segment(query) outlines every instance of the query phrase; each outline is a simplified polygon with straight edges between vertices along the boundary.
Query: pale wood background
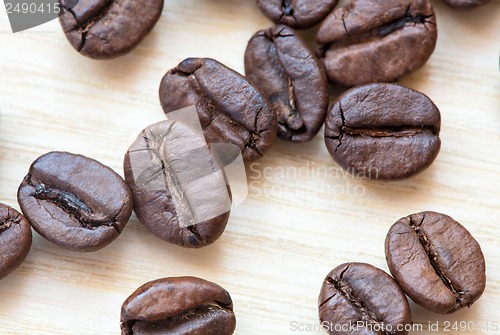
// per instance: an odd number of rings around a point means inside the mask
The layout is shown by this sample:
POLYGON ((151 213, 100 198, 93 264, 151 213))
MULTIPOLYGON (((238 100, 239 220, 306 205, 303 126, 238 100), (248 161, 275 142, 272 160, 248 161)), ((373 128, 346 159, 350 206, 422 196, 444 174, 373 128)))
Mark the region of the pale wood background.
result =
MULTIPOLYGON (((414 322, 426 325, 430 321, 475 321, 478 327, 470 332, 450 331, 449 334, 500 334, 486 327, 486 322, 500 322, 500 228, 500 86, 499 63, 500 35, 500 0, 470 12, 456 12, 435 1, 439 31, 437 49, 426 66, 403 80, 403 84, 428 94, 442 111, 442 152, 432 167, 422 174, 409 180, 389 183, 371 182, 345 177, 328 155, 321 134, 309 144, 295 145, 278 141, 266 157, 248 168, 251 195, 246 202, 233 211, 226 233, 215 245, 199 250, 186 250, 163 242, 153 236, 133 218, 121 236, 107 248, 98 252, 83 254, 65 251, 47 242, 35 233, 33 246, 27 259, 19 269, 0 282, 0 334, 119 334, 120 305, 128 295, 146 281, 167 276, 195 275, 222 284, 233 296, 238 323, 236 334, 326 334, 322 331, 294 331, 290 324, 317 325, 317 298, 323 278, 332 268, 345 261, 369 262, 387 271, 383 249, 385 235, 391 224, 401 217, 421 210, 435 210, 449 214, 468 228, 481 244, 487 260, 488 284, 484 296, 469 309, 447 316, 436 315, 412 304, 414 322), (301 173, 296 180, 292 171, 282 171, 287 166, 301 173)), ((66 150, 95 158, 122 174, 122 158, 129 144, 141 128, 163 118, 157 92, 160 79, 167 70, 188 56, 206 56, 215 58, 239 71, 243 71, 243 54, 247 41, 255 31, 270 25, 251 0, 166 0, 163 16, 154 30, 135 51, 124 57, 109 61, 93 61, 77 54, 67 42, 56 21, 23 33, 11 34, 4 9, 0 15, 0 201, 17 208, 16 191, 31 162, 40 155, 52 150, 66 150)))

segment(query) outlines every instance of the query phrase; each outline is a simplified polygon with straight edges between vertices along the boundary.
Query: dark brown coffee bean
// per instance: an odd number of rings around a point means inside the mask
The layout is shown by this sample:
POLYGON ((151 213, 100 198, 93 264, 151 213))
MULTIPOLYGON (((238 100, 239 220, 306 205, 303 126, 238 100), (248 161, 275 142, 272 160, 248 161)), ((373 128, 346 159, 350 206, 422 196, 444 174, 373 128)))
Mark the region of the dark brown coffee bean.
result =
POLYGON ((271 145, 277 134, 277 122, 272 110, 267 101, 243 76, 212 59, 198 58, 189 58, 180 63, 177 67, 171 70, 163 77, 160 88, 160 99, 163 110, 167 113, 190 106, 195 105, 208 143, 233 143, 241 149, 245 161, 251 161, 261 157, 271 145))
POLYGON ((345 263, 332 270, 324 280, 319 299, 319 316, 323 326, 330 335, 384 334, 405 335, 409 333, 405 328, 412 324, 411 313, 407 299, 398 284, 385 272, 371 265, 362 263, 345 263))
POLYGON ((17 268, 24 260, 28 255, 32 242, 32 234, 30 225, 23 215, 22 215, 14 209, 6 205, 0 203, 0 279, 2 279, 17 268))
POLYGON ((416 91, 400 86, 392 84, 371 84, 351 89, 340 96, 330 109, 325 125, 325 139, 328 150, 337 163, 344 169, 358 177, 373 179, 399 179, 409 177, 424 170, 433 162, 440 150, 440 112, 428 97, 416 91))
POLYGON ((38 158, 31 166, 28 173, 18 189, 18 201, 22 211, 34 229, 46 239, 61 247, 77 251, 93 251, 103 248, 117 238, 127 223, 132 211, 132 199, 130 191, 123 179, 110 168, 90 158, 65 152, 51 152, 38 158))
POLYGON ((250 40, 245 53, 245 70, 247 79, 268 99, 276 112, 278 124, 278 136, 282 139, 294 142, 303 142, 311 140, 318 132, 324 121, 328 106, 328 95, 326 77, 317 58, 309 48, 295 33, 291 28, 280 25, 273 28, 257 32, 250 40))
POLYGON ((284 24, 293 28, 299 29, 303 29, 311 27, 320 22, 327 14, 331 12, 339 0, 257 0, 257 4, 264 15, 277 24, 284 24))
POLYGON ((432 6, 427 0, 354 0, 345 6, 335 10, 323 21, 316 36, 320 57, 323 61, 328 77, 331 81, 349 87, 376 82, 392 82, 424 65, 434 50, 437 38, 436 20, 432 6))
POLYGON ((60 22, 68 40, 77 51, 86 56, 97 59, 111 58, 125 54, 135 48, 152 29, 160 17, 163 6, 163 0, 79 0, 75 7, 69 8, 70 0, 60 0, 61 7, 65 12, 60 18, 60 22))
POLYGON ((444 3, 451 7, 459 9, 471 9, 489 2, 489 0, 443 0, 444 3))
POLYGON ((401 219, 390 228, 385 243, 385 250, 387 262, 390 270, 396 280, 411 299, 420 305, 434 312, 441 313, 452 313, 462 308, 471 306, 483 293, 486 285, 485 262, 480 246, 470 233, 460 224, 447 215, 434 212, 421 212, 401 219))
POLYGON ((139 288, 123 303, 121 313, 121 335, 127 335, 228 335, 233 334, 236 324, 232 300, 229 293, 219 285, 205 280, 193 277, 180 277, 176 278, 166 278, 148 282, 139 288))
POLYGON ((229 219, 230 199, 224 177, 223 169, 205 142, 202 134, 197 134, 188 126, 180 122, 167 120, 145 128, 129 148, 124 160, 125 180, 132 190, 135 212, 139 220, 155 235, 166 241, 183 247, 196 248, 211 244, 221 236, 229 219))

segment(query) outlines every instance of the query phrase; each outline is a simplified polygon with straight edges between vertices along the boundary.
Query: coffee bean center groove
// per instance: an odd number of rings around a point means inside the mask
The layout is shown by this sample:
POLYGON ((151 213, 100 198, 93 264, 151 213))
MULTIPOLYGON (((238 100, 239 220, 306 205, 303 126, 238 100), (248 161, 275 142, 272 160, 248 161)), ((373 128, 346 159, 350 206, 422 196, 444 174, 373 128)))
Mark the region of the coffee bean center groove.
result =
MULTIPOLYGON (((373 312, 367 309, 361 301, 350 293, 354 291, 347 282, 343 281, 343 276, 345 272, 349 269, 348 265, 340 274, 338 279, 336 279, 329 277, 326 279, 328 283, 333 289, 335 291, 341 294, 341 296, 349 302, 357 312, 361 320, 365 321, 374 326, 374 329, 378 329, 383 330, 383 335, 393 335, 393 333, 388 332, 385 326, 384 321, 380 320, 373 312)), ((333 296, 322 303, 324 304, 332 298, 333 296)))
POLYGON ((444 273, 441 269, 438 262, 438 256, 432 249, 432 245, 430 240, 426 234, 422 231, 421 226, 425 219, 425 215, 423 215, 421 220, 419 223, 415 223, 412 217, 410 215, 410 225, 414 230, 419 239, 420 244, 422 245, 428 256, 431 265, 434 270, 445 286, 449 288, 454 294, 456 298, 456 303, 461 306, 462 304, 462 297, 464 293, 460 291, 455 288, 452 282, 444 273))

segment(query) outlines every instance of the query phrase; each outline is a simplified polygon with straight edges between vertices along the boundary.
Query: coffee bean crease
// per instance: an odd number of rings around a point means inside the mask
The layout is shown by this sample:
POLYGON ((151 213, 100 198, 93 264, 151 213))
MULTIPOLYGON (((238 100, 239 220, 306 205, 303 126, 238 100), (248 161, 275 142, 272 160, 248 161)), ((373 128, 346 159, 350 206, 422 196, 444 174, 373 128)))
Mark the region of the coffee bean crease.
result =
POLYGON ((161 104, 166 114, 191 106, 195 106, 207 143, 231 143, 239 147, 245 161, 251 161, 262 157, 264 152, 270 147, 276 135, 278 128, 276 118, 268 100, 242 75, 213 59, 205 58, 187 58, 174 68, 168 71, 162 79, 159 92, 161 104))
POLYGON ((370 84, 351 89, 339 97, 330 108, 325 125, 325 142, 330 154, 344 169, 353 171, 355 175, 368 178, 383 179, 399 179, 408 177, 421 171, 430 165, 439 152, 440 144, 439 134, 440 130, 440 115, 439 111, 429 98, 420 93, 401 86, 390 84, 370 84), (374 171, 376 175, 368 175, 369 171, 374 171))
POLYGON ((289 26, 279 25, 268 29, 259 31, 253 35, 248 44, 245 53, 245 71, 247 80, 258 89, 270 101, 275 113, 278 123, 278 135, 281 139, 293 142, 303 142, 310 141, 316 134, 322 126, 328 106, 328 97, 326 77, 324 73, 319 60, 311 49, 289 26))
MULTIPOLYGON (((225 114, 223 110, 216 108, 209 98, 201 89, 197 89, 196 91, 200 98, 201 106, 210 113, 211 117, 207 125, 204 125, 204 130, 210 126, 219 122, 223 123, 227 123, 239 129, 243 133, 248 132, 249 136, 245 138, 240 138, 244 143, 244 148, 250 148, 256 152, 259 156, 263 156, 263 154, 256 142, 262 134, 270 130, 270 127, 265 127, 259 130, 258 123, 260 119, 260 115, 264 107, 259 105, 254 122, 253 129, 248 129, 243 125, 237 122, 229 116, 225 114)), ((187 78, 191 78, 192 76, 196 76, 196 71, 202 68, 203 64, 199 64, 192 73, 184 71, 178 68, 171 71, 173 75, 180 75, 187 78)), ((256 96, 254 95, 248 99, 251 100, 256 96)), ((248 88, 248 85, 242 89, 248 88)))
POLYGON ((32 243, 32 235, 30 225, 24 216, 16 210, 0 202, 0 279, 1 279, 8 275, 18 267, 24 260, 28 254, 32 243))
POLYGON ((385 36, 405 27, 406 25, 419 24, 423 24, 426 29, 428 28, 424 25, 428 23, 433 25, 433 22, 429 20, 434 16, 431 15, 425 15, 419 14, 415 15, 411 15, 411 6, 408 6, 407 11, 404 16, 383 25, 375 29, 379 36, 385 36))
MULTIPOLYGON (((372 325, 374 329, 384 329, 385 322, 378 317, 375 313, 366 308, 360 300, 356 298, 354 290, 350 287, 349 283, 343 280, 343 276, 345 272, 350 268, 347 265, 340 274, 338 279, 333 278, 329 276, 326 280, 333 290, 335 292, 337 292, 353 306, 357 312, 359 316, 361 321, 365 321, 372 325)), ((321 307, 336 295, 336 293, 329 298, 324 301, 320 306, 321 307)), ((385 335, 393 335, 394 333, 389 332, 386 330, 382 333, 385 335)))
POLYGON ((228 335, 233 334, 236 324, 232 301, 228 292, 216 284, 192 277, 159 279, 145 284, 133 293, 122 305, 121 318, 121 335, 171 334, 176 335, 196 334, 217 335, 228 335))
POLYGON ((421 25, 427 30, 426 24, 436 24, 431 20, 434 16, 429 16, 419 15, 413 16, 408 13, 404 16, 380 26, 373 28, 369 31, 355 34, 349 32, 343 16, 342 20, 345 30, 346 38, 323 44, 319 49, 319 53, 321 57, 325 56, 327 50, 331 47, 344 47, 355 44, 367 43, 389 35, 408 26, 421 25))
POLYGON ((444 273, 441 268, 439 264, 439 257, 437 253, 433 249, 431 241, 423 231, 420 227, 425 219, 425 213, 419 222, 415 222, 412 216, 409 217, 410 225, 414 230, 420 242, 427 254, 429 258, 430 263, 432 267, 445 286, 449 288, 454 294, 456 298, 457 310, 463 305, 462 297, 466 293, 456 288, 454 284, 444 273))
POLYGON ((77 1, 59 0, 62 12, 60 23, 68 40, 75 50, 84 55, 96 59, 113 58, 124 54, 135 48, 154 26, 160 17, 163 6, 163 0, 93 0, 77 1))
MULTIPOLYGON (((166 162, 163 152, 164 152, 165 138, 167 138, 176 124, 176 122, 172 122, 167 130, 164 134, 158 134, 150 129, 143 131, 142 135, 145 141, 147 150, 148 150, 151 156, 151 161, 156 162, 160 168, 157 173, 149 177, 154 180, 157 175, 162 174, 164 180, 165 186, 169 188, 170 192, 170 198, 174 204, 174 208, 180 224, 187 227, 197 239, 201 238, 194 227, 195 223, 192 207, 187 199, 176 175, 168 162, 166 162)), ((140 175, 137 179, 141 179, 140 175)))
POLYGON ((10 228, 12 224, 12 221, 11 220, 8 220, 0 222, 0 233, 1 233, 10 228))
POLYGON ((324 41, 321 38, 323 48, 326 49, 331 46, 343 45, 342 46, 358 43, 368 42, 374 38, 384 37, 404 28, 408 26, 422 25, 426 29, 428 29, 427 24, 436 26, 434 14, 421 13, 417 10, 413 11, 410 4, 407 8, 405 13, 401 16, 382 23, 373 27, 369 24, 362 28, 356 27, 350 28, 346 22, 346 17, 351 13, 347 12, 342 12, 341 18, 344 29, 344 37, 335 36, 324 41))
POLYGON ((6 219, 0 221, 0 234, 12 227, 12 225, 19 224, 23 218, 21 214, 19 213, 15 213, 8 208, 8 213, 6 219))
POLYGON ((82 36, 80 44, 77 48, 77 51, 81 51, 85 46, 87 39, 87 35, 90 34, 97 38, 102 40, 106 43, 106 40, 99 36, 90 32, 90 30, 94 24, 102 18, 108 11, 110 7, 114 0, 109 0, 99 8, 93 13, 87 19, 82 22, 80 22, 76 14, 73 9, 67 6, 63 3, 61 4, 62 8, 66 10, 71 13, 77 23, 77 24, 71 31, 79 30, 82 36))
POLYGON ((292 16, 292 18, 294 14, 294 10, 292 6, 292 0, 283 0, 282 3, 282 7, 283 13, 281 16, 280 20, 285 16, 292 16))
POLYGON ((146 322, 150 324, 150 327, 157 328, 168 329, 174 326, 178 326, 181 324, 186 323, 194 319, 208 319, 221 313, 226 313, 231 314, 232 312, 230 305, 225 305, 224 303, 216 301, 208 302, 193 309, 188 310, 164 319, 152 320, 147 321, 138 319, 134 320, 128 320, 124 326, 124 328, 128 330, 130 335, 135 335, 134 327, 139 323, 146 322))
POLYGON ((27 183, 34 188, 34 193, 31 195, 36 199, 50 202, 56 205, 64 211, 76 218, 83 228, 93 230, 103 226, 113 227, 118 233, 122 232, 116 222, 116 217, 110 220, 105 217, 99 218, 99 214, 97 214, 81 200, 75 195, 71 193, 55 187, 47 186, 42 183, 38 184, 27 183))
POLYGON ((348 4, 331 12, 322 23, 316 35, 317 49, 318 56, 322 59, 324 67, 330 81, 349 87, 354 87, 369 83, 384 82, 395 82, 405 75, 423 66, 431 55, 436 45, 437 35, 436 18, 431 4, 426 0, 353 0, 348 4))
POLYGON ((16 214, 15 218, 11 216, 10 209, 9 211, 8 218, 4 220, 0 221, 0 234, 12 227, 12 225, 18 224, 21 222, 22 218, 21 214, 16 214))

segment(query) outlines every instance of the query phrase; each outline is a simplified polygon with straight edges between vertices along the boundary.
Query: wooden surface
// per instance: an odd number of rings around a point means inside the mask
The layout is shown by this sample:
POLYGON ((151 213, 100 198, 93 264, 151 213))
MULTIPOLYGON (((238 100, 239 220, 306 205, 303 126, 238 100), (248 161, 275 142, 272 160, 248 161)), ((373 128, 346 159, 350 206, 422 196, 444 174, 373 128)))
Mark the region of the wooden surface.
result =
MULTIPOLYGON (((0 334, 118 334, 120 306, 127 296, 146 281, 167 276, 194 275, 219 283, 232 293, 238 322, 236 334, 326 334, 321 330, 295 331, 294 325, 314 327, 317 323, 317 297, 324 276, 334 267, 345 261, 368 262, 387 271, 384 256, 384 241, 387 230, 400 217, 423 210, 434 210, 449 214, 468 228, 480 243, 486 257, 488 281, 484 296, 469 309, 445 316, 434 314, 412 304, 414 322, 423 324, 425 331, 410 334, 436 334, 426 330, 428 322, 440 322, 440 334, 500 334, 493 329, 495 321, 500 328, 500 231, 500 86, 499 63, 500 31, 500 0, 493 0, 488 5, 470 12, 453 11, 435 0, 439 33, 437 48, 427 65, 403 80, 403 84, 428 94, 442 111, 442 150, 437 160, 427 171, 409 180, 387 183, 359 180, 346 176, 327 154, 321 133, 309 144, 295 145, 278 141, 264 159, 248 167, 250 194, 248 200, 233 211, 225 234, 212 246, 199 250, 185 250, 156 239, 133 217, 121 236, 105 250, 86 254, 65 251, 49 243, 36 234, 30 254, 19 269, 0 282, 0 334), (467 332, 443 331, 444 321, 474 321, 476 329, 467 332)), ((95 158, 122 174, 122 157, 138 131, 152 122, 164 119, 157 93, 160 79, 167 70, 189 56, 210 56, 239 71, 243 71, 243 54, 248 40, 255 31, 270 25, 251 0, 166 0, 163 15, 154 30, 135 51, 124 57, 109 61, 94 61, 81 56, 72 49, 55 21, 24 33, 11 34, 4 10, 0 15, 0 201, 19 209, 16 199, 17 188, 33 160, 50 150, 65 150, 95 158)))

